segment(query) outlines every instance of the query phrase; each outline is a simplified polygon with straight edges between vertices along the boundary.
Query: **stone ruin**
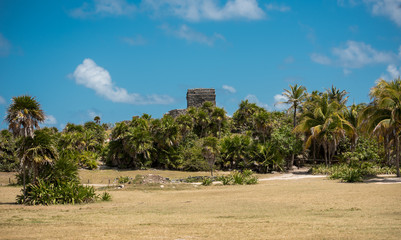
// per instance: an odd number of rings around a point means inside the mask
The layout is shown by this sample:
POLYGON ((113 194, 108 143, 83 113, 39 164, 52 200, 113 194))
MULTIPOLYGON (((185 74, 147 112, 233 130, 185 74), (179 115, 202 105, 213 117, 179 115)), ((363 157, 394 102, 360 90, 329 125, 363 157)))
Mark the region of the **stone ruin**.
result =
POLYGON ((198 88, 196 89, 188 89, 186 98, 187 100, 187 108, 192 107, 200 107, 202 106, 204 102, 212 102, 215 107, 216 103, 216 100, 215 89, 198 88))
MULTIPOLYGON (((211 102, 215 107, 216 105, 216 98, 215 89, 209 88, 197 88, 195 89, 189 89, 188 88, 186 97, 187 101, 187 109, 190 107, 200 107, 206 102, 211 102)), ((186 109, 173 109, 168 112, 168 114, 175 118, 176 117, 182 114, 186 114, 186 109)))
POLYGON ((167 114, 173 116, 171 117, 176 118, 178 116, 186 113, 186 109, 172 109, 174 110, 170 110, 167 114))

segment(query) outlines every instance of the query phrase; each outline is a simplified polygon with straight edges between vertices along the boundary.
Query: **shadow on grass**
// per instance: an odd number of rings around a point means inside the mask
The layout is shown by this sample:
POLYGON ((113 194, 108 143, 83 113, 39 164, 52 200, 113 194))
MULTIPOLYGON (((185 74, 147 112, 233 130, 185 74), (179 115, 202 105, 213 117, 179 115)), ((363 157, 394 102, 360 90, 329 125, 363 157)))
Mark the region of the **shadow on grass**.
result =
POLYGON ((15 202, 0 202, 0 205, 20 205, 15 202))
POLYGON ((375 177, 362 181, 365 183, 385 184, 401 184, 401 178, 391 177, 375 177))

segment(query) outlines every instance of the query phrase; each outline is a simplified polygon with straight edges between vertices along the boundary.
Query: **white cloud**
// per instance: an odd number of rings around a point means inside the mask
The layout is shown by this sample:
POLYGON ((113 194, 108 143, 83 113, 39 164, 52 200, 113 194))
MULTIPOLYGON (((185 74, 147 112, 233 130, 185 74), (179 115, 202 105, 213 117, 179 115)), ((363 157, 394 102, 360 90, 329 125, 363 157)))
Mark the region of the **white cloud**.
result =
POLYGON ((265 13, 259 6, 257 0, 229 0, 221 7, 218 0, 147 0, 143 0, 143 5, 147 8, 155 12, 156 15, 173 15, 190 21, 211 20, 247 19, 253 20, 262 19, 265 17, 265 13))
POLYGON ((0 56, 3 56, 4 57, 9 55, 11 49, 11 45, 9 41, 1 34, 3 33, 0 33, 0 56))
POLYGON ((287 12, 291 10, 291 8, 290 7, 283 4, 281 5, 279 5, 271 3, 270 4, 266 4, 266 9, 270 11, 272 11, 287 12))
POLYGON ((223 85, 222 88, 227 91, 231 93, 236 93, 236 89, 234 87, 227 85, 223 85))
POLYGON ((150 104, 169 104, 174 101, 171 97, 164 95, 155 95, 143 96, 139 94, 135 93, 128 93, 126 89, 115 86, 108 71, 105 69, 99 66, 91 59, 87 58, 83 62, 82 64, 78 65, 74 72, 72 76, 75 80, 77 84, 83 85, 88 88, 93 89, 99 95, 114 102, 126 103, 133 104, 141 105, 150 104))
POLYGON ((93 3, 88 3, 86 2, 80 7, 71 11, 70 15, 77 18, 85 18, 91 16, 97 15, 102 16, 109 16, 130 15, 136 11, 137 7, 133 4, 127 3, 127 0, 93 0, 93 3))
POLYGON ((313 52, 310 56, 312 61, 313 61, 320 64, 324 65, 328 65, 331 64, 331 59, 326 56, 320 54, 314 53, 313 52))
POLYGON ((254 103, 260 107, 267 109, 269 109, 269 108, 268 104, 263 103, 259 101, 259 99, 254 95, 250 94, 246 96, 245 99, 252 103, 254 103))
POLYGON ((277 108, 279 110, 283 110, 289 108, 289 105, 281 102, 285 102, 289 99, 287 97, 281 94, 277 94, 274 96, 275 108, 277 108))
POLYGON ((221 40, 225 41, 225 38, 221 34, 215 33, 211 36, 207 36, 202 33, 196 31, 184 24, 179 27, 178 29, 174 29, 169 26, 169 25, 166 24, 161 26, 162 29, 169 34, 181 39, 184 39, 189 42, 194 42, 202 44, 205 44, 212 47, 217 40, 221 40))
POLYGON ((364 0, 364 3, 368 5, 370 8, 373 15, 379 16, 383 16, 389 18, 399 26, 401 27, 401 0, 364 0))
POLYGON ((391 62, 395 59, 395 55, 393 53, 387 52, 378 51, 374 49, 369 45, 362 42, 347 41, 345 48, 337 47, 339 48, 333 48, 332 52, 334 56, 338 57, 339 62, 342 66, 346 67, 355 68, 359 68, 369 64, 382 63, 387 63, 391 62))
POLYGON ((127 43, 127 44, 132 46, 145 45, 147 43, 146 39, 145 39, 140 35, 138 35, 134 37, 123 37, 122 40, 123 42, 127 43))
POLYGON ((400 27, 401 27, 401 0, 337 0, 338 5, 342 7, 353 7, 363 3, 371 13, 372 15, 377 16, 381 16, 386 17, 393 21, 395 23, 400 27))
POLYGON ((315 53, 311 54, 311 59, 315 62, 325 65, 333 65, 340 66, 346 69, 355 68, 361 68, 368 65, 388 63, 393 63, 398 61, 399 57, 395 53, 376 50, 369 45, 363 42, 347 41, 344 47, 336 47, 332 49, 332 58, 319 54, 315 53))
POLYGON ((57 124, 57 122, 56 118, 52 115, 46 115, 46 117, 44 123, 46 125, 53 125, 57 124))
POLYGON ((6 103, 5 99, 1 96, 0 97, 0 105, 5 105, 6 103))
POLYGON ((386 69, 387 71, 390 75, 390 77, 383 77, 387 80, 392 80, 397 78, 401 76, 401 68, 400 66, 397 70, 397 66, 393 64, 389 64, 391 65, 388 65, 387 69, 386 69))

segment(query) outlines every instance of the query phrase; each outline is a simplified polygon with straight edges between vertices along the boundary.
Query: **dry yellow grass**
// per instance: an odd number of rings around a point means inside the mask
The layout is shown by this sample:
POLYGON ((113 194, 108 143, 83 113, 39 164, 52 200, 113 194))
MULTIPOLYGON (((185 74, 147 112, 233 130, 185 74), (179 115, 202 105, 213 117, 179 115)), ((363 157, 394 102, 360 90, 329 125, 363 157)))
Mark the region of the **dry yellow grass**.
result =
POLYGON ((131 188, 110 191, 114 201, 84 205, 48 206, 22 206, 11 204, 20 189, 15 187, 0 187, 0 239, 152 239, 401 239, 401 184, 382 185, 361 183, 357 184, 349 184, 323 179, 282 180, 260 182, 260 184, 248 186, 221 186, 197 187, 190 185, 183 187, 178 186, 174 189, 148 188, 139 189, 131 188))
POLYGON ((0 185, 8 185, 9 183, 13 183, 12 184, 17 182, 17 180, 15 176, 16 173, 14 172, 0 172, 0 185))

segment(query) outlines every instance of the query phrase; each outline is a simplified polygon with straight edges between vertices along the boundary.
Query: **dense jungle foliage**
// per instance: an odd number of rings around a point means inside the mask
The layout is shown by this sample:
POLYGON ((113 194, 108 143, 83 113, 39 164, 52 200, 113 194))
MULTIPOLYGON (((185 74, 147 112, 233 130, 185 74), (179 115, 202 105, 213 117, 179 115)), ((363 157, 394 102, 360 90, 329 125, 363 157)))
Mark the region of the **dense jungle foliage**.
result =
POLYGON ((0 171, 22 170, 21 166, 27 167, 27 183, 35 179, 45 164, 51 165, 60 158, 66 159, 83 168, 94 169, 103 163, 113 167, 139 169, 153 168, 192 171, 208 170, 213 174, 213 169, 228 170, 240 170, 249 169, 256 172, 263 173, 288 169, 295 165, 300 166, 306 161, 328 165, 335 163, 347 164, 354 166, 366 162, 380 166, 395 166, 399 176, 400 143, 399 139, 401 131, 401 79, 390 81, 380 80, 370 91, 371 100, 369 104, 348 105, 348 92, 333 87, 323 92, 315 91, 308 93, 305 87, 296 85, 292 86, 283 93, 286 101, 279 103, 288 107, 286 112, 269 111, 245 100, 240 103, 237 111, 230 118, 224 110, 206 101, 201 108, 188 108, 186 113, 174 118, 168 114, 158 119, 147 114, 114 124, 101 124, 100 116, 82 125, 70 123, 61 131, 55 128, 45 128, 38 130, 37 122, 43 122, 44 118, 43 112, 38 108, 29 113, 34 117, 18 118, 18 108, 13 109, 18 98, 32 98, 28 96, 17 97, 8 110, 7 120, 11 130, 1 130, 0 135, 0 171), (36 123, 28 128, 24 121, 36 119, 36 123))

